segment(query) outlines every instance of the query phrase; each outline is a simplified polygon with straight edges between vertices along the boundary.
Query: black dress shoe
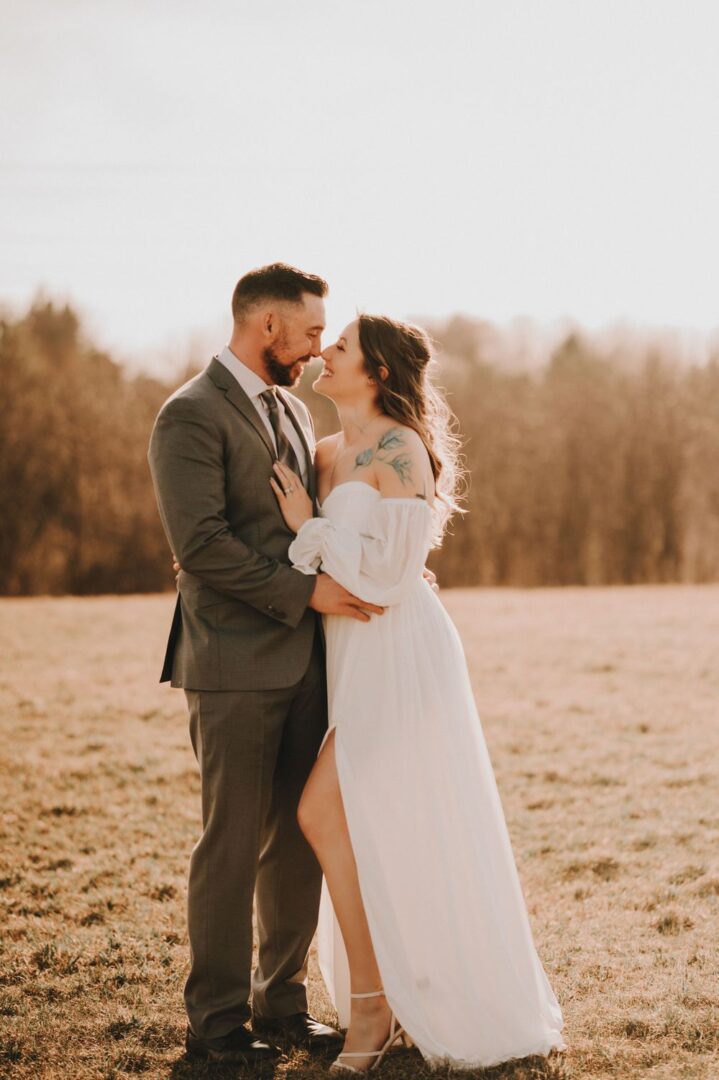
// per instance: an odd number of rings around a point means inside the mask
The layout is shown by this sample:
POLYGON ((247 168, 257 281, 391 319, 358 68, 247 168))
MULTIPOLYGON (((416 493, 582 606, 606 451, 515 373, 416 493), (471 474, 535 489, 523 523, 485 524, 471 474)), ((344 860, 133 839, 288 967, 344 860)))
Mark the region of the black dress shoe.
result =
POLYGON ((195 1035, 188 1025, 186 1036, 186 1052, 189 1057, 223 1064, 238 1064, 251 1065, 266 1061, 275 1061, 280 1055, 280 1051, 274 1046, 257 1038, 247 1028, 240 1026, 224 1036, 213 1038, 203 1038, 195 1035))
POLYGON ((337 1030, 312 1018, 306 1011, 281 1018, 267 1018, 256 1016, 252 1018, 252 1032, 262 1038, 269 1038, 293 1047, 300 1047, 315 1051, 324 1051, 331 1052, 340 1048, 344 1042, 344 1036, 337 1030))

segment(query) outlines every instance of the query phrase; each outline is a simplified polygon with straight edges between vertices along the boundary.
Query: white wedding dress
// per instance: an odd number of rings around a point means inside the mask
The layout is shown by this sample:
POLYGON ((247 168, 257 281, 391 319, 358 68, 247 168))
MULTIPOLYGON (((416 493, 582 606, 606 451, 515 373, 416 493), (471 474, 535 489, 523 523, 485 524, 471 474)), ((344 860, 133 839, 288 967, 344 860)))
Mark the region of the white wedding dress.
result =
MULTIPOLYGON (((485 1067, 510 1059, 564 1048, 561 1011, 536 952, 495 779, 473 697, 461 640, 441 601, 421 575, 432 540, 433 510, 420 498, 385 498, 364 482, 350 480, 331 490, 318 517, 304 523, 288 551, 294 566, 309 574, 321 568, 356 595, 388 609, 366 624, 347 617, 325 616, 330 729, 334 728, 337 771, 371 935, 388 1003, 430 1064, 451 1063, 458 1067, 485 1067)), ((343 1027, 349 1022, 349 984, 347 960, 327 889, 323 886, 318 942, 320 968, 343 1027)))

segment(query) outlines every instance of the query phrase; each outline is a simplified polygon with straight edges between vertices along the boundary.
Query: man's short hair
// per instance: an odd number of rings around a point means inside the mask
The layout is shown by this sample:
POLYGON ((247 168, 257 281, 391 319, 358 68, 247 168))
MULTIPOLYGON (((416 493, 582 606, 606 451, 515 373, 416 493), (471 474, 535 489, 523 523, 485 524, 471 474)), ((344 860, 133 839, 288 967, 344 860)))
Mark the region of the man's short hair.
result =
POLYGON ((272 300, 298 304, 302 301, 304 293, 310 293, 322 298, 328 294, 328 283, 317 275, 309 274, 287 264, 281 263, 274 263, 253 270, 244 275, 236 284, 232 298, 232 315, 236 323, 241 323, 253 307, 262 302, 272 300))

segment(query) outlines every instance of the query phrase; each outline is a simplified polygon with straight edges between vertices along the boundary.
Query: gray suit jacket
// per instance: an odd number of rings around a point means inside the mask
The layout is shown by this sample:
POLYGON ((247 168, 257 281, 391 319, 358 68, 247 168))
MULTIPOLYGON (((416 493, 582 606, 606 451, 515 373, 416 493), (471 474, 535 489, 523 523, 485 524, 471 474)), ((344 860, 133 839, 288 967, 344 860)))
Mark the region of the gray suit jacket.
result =
MULTIPOLYGON (((176 391, 161 408, 151 435, 148 457, 162 522, 169 542, 183 569, 178 576, 178 597, 161 680, 171 680, 173 686, 201 690, 261 690, 288 687, 299 681, 307 668, 318 616, 307 606, 316 580, 290 567, 287 551, 294 535, 285 524, 269 482, 276 454, 270 437, 251 400, 223 364, 215 357, 204 371, 176 391)), ((295 396, 280 392, 285 407, 302 440, 307 456, 311 497, 315 501, 312 422, 307 408, 295 396)))

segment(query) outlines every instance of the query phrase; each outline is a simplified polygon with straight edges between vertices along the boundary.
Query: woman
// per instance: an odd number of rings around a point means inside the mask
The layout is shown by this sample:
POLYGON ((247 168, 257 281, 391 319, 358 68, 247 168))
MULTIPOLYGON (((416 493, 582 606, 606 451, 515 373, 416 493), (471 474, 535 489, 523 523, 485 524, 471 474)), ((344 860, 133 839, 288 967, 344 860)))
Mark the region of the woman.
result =
POLYGON ((377 1065, 389 1046, 408 1034, 428 1062, 478 1068, 563 1047, 561 1011, 536 953, 495 780, 472 695, 465 658, 456 629, 422 572, 427 556, 456 507, 457 443, 449 429, 450 412, 429 379, 430 345, 422 330, 381 317, 362 315, 323 353, 324 367, 313 388, 336 403, 342 432, 320 442, 317 451, 319 518, 298 477, 279 463, 272 484, 288 526, 298 534, 288 550, 294 565, 308 574, 323 570, 363 600, 386 608, 368 622, 332 617, 325 618, 330 726, 299 805, 299 821, 323 868, 326 884, 320 928, 320 964, 343 1023, 349 1022, 345 1045, 331 1071, 363 1072, 377 1065), (331 927, 336 916, 345 948, 331 927))

